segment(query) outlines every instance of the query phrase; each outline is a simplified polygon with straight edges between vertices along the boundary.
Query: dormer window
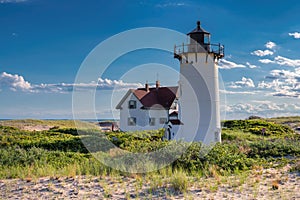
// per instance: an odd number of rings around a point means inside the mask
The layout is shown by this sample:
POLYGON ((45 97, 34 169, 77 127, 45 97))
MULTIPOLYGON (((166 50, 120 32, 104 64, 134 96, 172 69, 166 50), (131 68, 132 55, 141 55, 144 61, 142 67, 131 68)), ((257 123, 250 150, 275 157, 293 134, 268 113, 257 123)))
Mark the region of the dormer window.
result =
POLYGON ((136 101, 134 100, 130 100, 128 103, 128 108, 131 109, 136 109, 136 101))

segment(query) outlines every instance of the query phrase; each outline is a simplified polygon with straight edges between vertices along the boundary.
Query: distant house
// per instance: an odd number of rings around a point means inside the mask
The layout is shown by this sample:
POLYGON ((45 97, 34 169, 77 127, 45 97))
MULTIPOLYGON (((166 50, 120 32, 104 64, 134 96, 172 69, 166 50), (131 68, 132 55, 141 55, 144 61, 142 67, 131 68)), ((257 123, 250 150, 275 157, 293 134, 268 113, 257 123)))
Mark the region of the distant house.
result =
POLYGON ((150 88, 148 84, 146 83, 144 88, 130 89, 121 100, 116 108, 120 110, 120 130, 123 131, 151 130, 159 129, 160 128, 164 128, 167 123, 169 123, 169 114, 175 112, 173 111, 178 111, 177 98, 178 87, 160 87, 159 81, 156 81, 156 86, 151 88, 150 88))

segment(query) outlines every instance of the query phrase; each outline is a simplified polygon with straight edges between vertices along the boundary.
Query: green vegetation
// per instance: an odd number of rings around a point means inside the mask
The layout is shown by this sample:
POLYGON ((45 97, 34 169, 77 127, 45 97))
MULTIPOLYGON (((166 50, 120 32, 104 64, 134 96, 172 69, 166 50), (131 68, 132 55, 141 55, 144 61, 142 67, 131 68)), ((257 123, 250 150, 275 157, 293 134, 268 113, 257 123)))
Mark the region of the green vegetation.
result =
POLYGON ((279 117, 267 119, 265 120, 268 121, 282 124, 291 123, 299 123, 300 125, 300 116, 293 116, 291 117, 279 117))
POLYGON ((293 130, 289 127, 287 126, 274 123, 263 120, 257 119, 259 120, 254 119, 256 120, 229 120, 224 122, 224 127, 228 128, 232 130, 241 130, 245 132, 248 132, 259 135, 268 135, 266 136, 274 135, 278 135, 289 134, 293 133, 293 130))
MULTIPOLYGON (((119 175, 132 176, 106 166, 97 160, 92 154, 101 155, 106 158, 119 158, 123 164, 131 163, 133 167, 148 166, 155 163, 140 163, 128 156, 125 152, 144 153, 158 151, 159 157, 149 154, 145 154, 145 159, 156 161, 158 167, 167 162, 170 155, 175 155, 178 159, 169 166, 148 174, 153 184, 151 188, 155 189, 167 184, 162 181, 160 177, 167 177, 171 188, 179 192, 185 192, 188 185, 189 176, 197 176, 217 177, 243 173, 255 167, 271 167, 282 166, 288 163, 299 163, 292 169, 299 172, 300 140, 300 135, 295 133, 287 126, 278 124, 270 120, 254 119, 252 120, 232 120, 223 122, 225 127, 222 132, 222 143, 209 148, 197 142, 190 143, 171 141, 162 141, 163 130, 136 132, 132 133, 112 132, 101 133, 98 129, 90 128, 94 126, 85 125, 89 128, 77 131, 70 121, 57 121, 47 121, 25 120, 24 123, 38 124, 51 125, 50 130, 38 131, 26 131, 20 129, 21 120, 16 121, 16 125, 11 121, 1 122, 0 129, 0 178, 22 178, 46 176, 65 176, 88 175, 102 176, 111 175, 119 175), (183 155, 176 155, 177 151, 187 148, 183 155), (265 129, 264 135, 261 129, 265 129)), ((144 173, 138 176, 146 176, 144 173)))

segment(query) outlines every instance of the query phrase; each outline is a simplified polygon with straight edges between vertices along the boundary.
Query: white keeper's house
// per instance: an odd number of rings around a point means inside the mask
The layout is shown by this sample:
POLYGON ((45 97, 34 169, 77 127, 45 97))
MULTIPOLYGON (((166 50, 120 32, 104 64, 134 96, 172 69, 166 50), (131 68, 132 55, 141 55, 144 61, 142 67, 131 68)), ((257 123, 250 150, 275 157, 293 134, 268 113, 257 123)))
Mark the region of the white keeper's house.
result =
POLYGON ((150 88, 147 83, 144 88, 130 89, 117 106, 120 111, 120 127, 121 131, 151 130, 165 127, 165 139, 171 139, 189 141, 200 141, 206 144, 221 142, 221 128, 220 117, 219 94, 218 69, 217 63, 220 58, 224 57, 224 45, 210 43, 210 33, 203 29, 198 20, 196 28, 187 34, 188 39, 188 43, 176 46, 176 44, 174 50, 174 58, 178 59, 180 66, 180 75, 177 87, 160 87, 159 82, 156 83, 156 87, 150 88))
POLYGON ((178 109, 177 98, 178 88, 177 86, 171 87, 161 87, 159 81, 156 81, 156 86, 151 88, 147 82, 144 88, 130 89, 124 96, 116 107, 118 109, 120 109, 120 130, 123 131, 153 130, 163 128, 169 120, 169 115, 172 114, 177 113, 178 109))

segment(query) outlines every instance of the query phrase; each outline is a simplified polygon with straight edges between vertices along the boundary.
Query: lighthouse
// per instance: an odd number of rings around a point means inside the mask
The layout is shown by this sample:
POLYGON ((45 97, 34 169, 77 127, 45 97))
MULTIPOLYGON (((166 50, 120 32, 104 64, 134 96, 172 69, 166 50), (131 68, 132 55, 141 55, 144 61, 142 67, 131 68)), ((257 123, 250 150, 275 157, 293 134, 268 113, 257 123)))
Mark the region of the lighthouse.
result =
POLYGON ((220 44, 212 44, 210 41, 211 34, 201 27, 200 21, 197 21, 196 28, 187 34, 188 40, 188 44, 175 45, 174 50, 174 58, 178 59, 180 63, 180 72, 179 83, 178 102, 179 106, 178 117, 181 122, 180 128, 178 130, 174 139, 188 141, 200 141, 207 145, 212 144, 217 142, 221 142, 221 133, 220 110, 219 93, 218 70, 217 61, 224 56, 224 46, 220 44))

